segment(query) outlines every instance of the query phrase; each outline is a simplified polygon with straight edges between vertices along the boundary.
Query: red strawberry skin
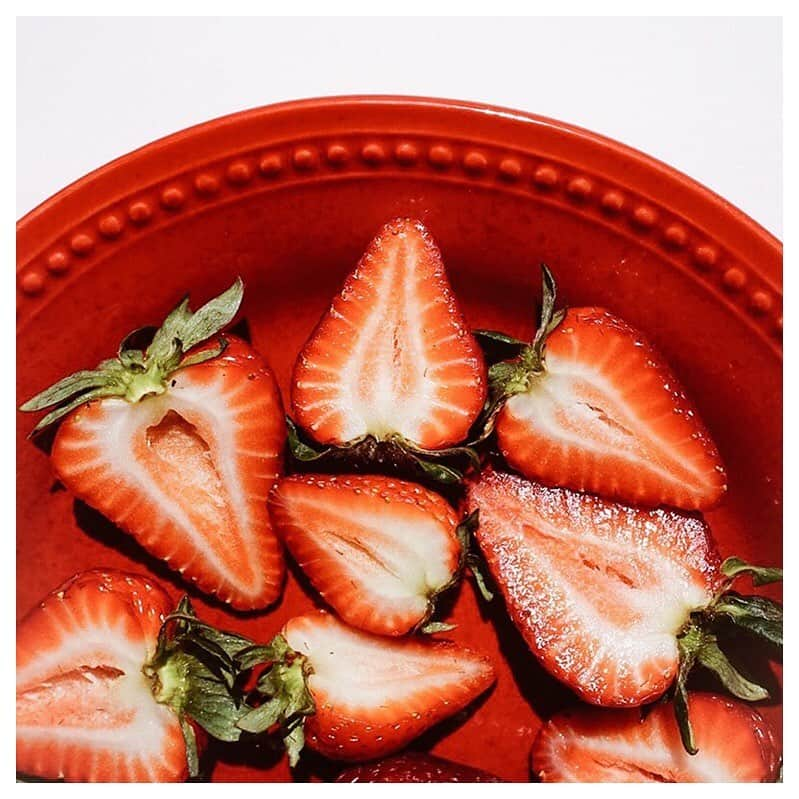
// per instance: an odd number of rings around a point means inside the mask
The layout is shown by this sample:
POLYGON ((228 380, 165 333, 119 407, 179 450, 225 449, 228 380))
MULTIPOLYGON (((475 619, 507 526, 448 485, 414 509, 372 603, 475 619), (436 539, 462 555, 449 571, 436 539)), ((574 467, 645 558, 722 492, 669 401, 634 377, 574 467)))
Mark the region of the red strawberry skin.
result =
POLYGON ((92 782, 184 781, 188 775, 185 746, 176 714, 153 699, 151 685, 141 670, 155 650, 158 633, 165 616, 175 608, 167 593, 148 578, 111 570, 97 570, 79 574, 50 594, 21 620, 17 629, 17 772, 42 778, 92 782))
POLYGON ((693 756, 684 751, 671 704, 657 704, 642 718, 640 710, 602 711, 590 708, 581 708, 558 714, 542 727, 531 752, 532 770, 543 782, 774 782, 778 774, 780 754, 770 729, 760 714, 750 706, 729 698, 706 694, 693 694, 690 698, 690 714, 699 752, 693 756))
POLYGON ((72 493, 96 509, 139 541, 150 553, 162 559, 200 589, 241 610, 263 608, 276 600, 281 590, 285 568, 279 543, 272 529, 265 502, 278 473, 285 436, 282 406, 276 382, 264 360, 243 341, 225 336, 230 345, 222 356, 175 372, 165 393, 132 403, 119 398, 100 399, 80 407, 64 420, 53 443, 52 462, 57 476, 72 493))
POLYGON ((397 752, 426 730, 463 709, 494 682, 495 674, 490 661, 482 655, 447 641, 428 641, 415 638, 395 639, 371 635, 346 626, 329 614, 320 611, 289 620, 283 633, 291 647, 306 656, 313 672, 307 681, 316 706, 315 714, 308 716, 305 723, 306 746, 334 760, 359 762, 383 757, 397 752))
POLYGON ((721 585, 720 561, 706 524, 696 517, 665 509, 647 510, 614 504, 590 495, 542 486, 514 475, 488 471, 469 488, 469 509, 479 509, 479 526, 476 536, 491 573, 503 593, 509 614, 539 661, 587 702, 608 706, 640 705, 661 696, 675 677, 678 659, 676 636, 693 610, 707 606, 721 585))
POLYGON ((320 443, 341 445, 371 434, 380 441, 396 433, 425 449, 443 448, 463 441, 484 406, 487 390, 486 370, 483 356, 462 315, 448 281, 439 250, 420 221, 396 218, 382 227, 298 357, 293 374, 291 400, 294 420, 320 443))
POLYGON ((487 772, 425 753, 409 752, 378 762, 355 766, 346 770, 335 781, 341 783, 451 783, 503 782, 499 778, 487 772))
POLYGON ((338 476, 306 474, 282 478, 273 489, 270 498, 270 511, 275 528, 300 567, 330 606, 348 624, 376 634, 403 635, 414 629, 430 615, 432 597, 452 582, 459 568, 462 552, 456 533, 458 521, 453 509, 442 497, 416 484, 381 476, 338 476))
POLYGON ((528 477, 550 485, 585 491, 628 503, 649 506, 668 505, 688 510, 707 509, 718 504, 726 491, 726 473, 715 445, 675 376, 652 346, 634 329, 602 308, 571 308, 546 342, 544 374, 533 379, 530 391, 512 396, 499 414, 496 429, 500 450, 510 465, 528 477))

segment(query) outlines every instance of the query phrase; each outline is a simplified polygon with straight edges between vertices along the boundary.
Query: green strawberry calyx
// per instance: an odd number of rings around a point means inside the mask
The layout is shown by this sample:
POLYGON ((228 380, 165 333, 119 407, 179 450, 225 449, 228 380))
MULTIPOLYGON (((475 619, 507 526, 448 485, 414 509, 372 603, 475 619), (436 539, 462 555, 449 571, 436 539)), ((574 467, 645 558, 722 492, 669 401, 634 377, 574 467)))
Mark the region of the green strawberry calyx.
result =
POLYGON ((237 634, 216 629, 198 619, 188 598, 184 596, 173 613, 166 618, 160 630, 154 654, 143 667, 142 672, 150 682, 154 700, 170 708, 178 717, 186 746, 186 756, 190 777, 196 777, 199 772, 199 758, 195 726, 199 727, 216 739, 227 742, 239 741, 242 731, 236 724, 250 709, 246 702, 246 694, 242 687, 242 672, 235 658, 237 653, 254 645, 251 640, 237 634))
POLYGON ((540 267, 542 274, 542 303, 538 326, 531 342, 526 342, 494 330, 475 330, 474 335, 483 350, 489 365, 488 375, 489 395, 483 413, 476 424, 477 436, 467 445, 473 447, 487 439, 493 431, 498 416, 508 399, 517 394, 528 392, 546 371, 545 352, 547 339, 564 319, 566 308, 556 310, 557 288, 555 279, 547 265, 542 263, 540 267))
POLYGON ((238 277, 231 287, 192 313, 187 296, 169 313, 145 350, 135 348, 131 342, 143 331, 137 330, 125 337, 118 349, 117 357, 102 361, 94 369, 78 371, 62 379, 21 405, 19 410, 27 412, 49 410, 32 431, 32 435, 52 424, 84 404, 97 399, 116 397, 135 403, 147 397, 162 394, 168 389, 170 378, 176 371, 217 357, 224 352, 228 342, 221 338, 211 346, 187 354, 191 350, 219 333, 232 321, 239 309, 243 298, 243 282, 238 277))
POLYGON ((240 651, 235 658, 238 668, 246 671, 263 664, 268 665, 258 678, 255 689, 251 694, 248 712, 236 722, 241 731, 255 735, 263 733, 277 733, 282 739, 291 767, 296 766, 305 743, 304 726, 306 716, 316 713, 316 705, 307 685, 307 679, 312 672, 308 659, 290 647, 283 635, 278 634, 267 645, 254 645, 240 651))
POLYGON ((783 639, 783 610, 780 604, 766 597, 757 595, 745 596, 729 589, 740 576, 749 575, 756 587, 783 580, 781 568, 750 565, 738 557, 729 557, 721 564, 721 571, 726 579, 713 601, 706 607, 692 613, 677 637, 679 660, 678 670, 672 690, 672 699, 684 749, 692 755, 698 752, 689 715, 689 698, 687 683, 689 675, 697 665, 711 672, 732 695, 744 701, 755 702, 770 698, 768 691, 742 674, 734 663, 730 653, 724 651, 725 643, 736 634, 745 633, 760 643, 781 651, 783 639))

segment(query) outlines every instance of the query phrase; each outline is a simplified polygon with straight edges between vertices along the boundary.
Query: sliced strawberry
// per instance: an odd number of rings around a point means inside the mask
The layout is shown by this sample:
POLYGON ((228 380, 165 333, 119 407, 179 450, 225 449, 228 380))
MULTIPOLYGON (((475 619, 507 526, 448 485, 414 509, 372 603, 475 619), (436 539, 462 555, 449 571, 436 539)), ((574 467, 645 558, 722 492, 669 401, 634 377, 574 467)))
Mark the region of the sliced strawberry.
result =
POLYGON ((388 759, 349 768, 340 774, 335 782, 342 783, 459 783, 502 782, 499 778, 485 771, 457 763, 425 753, 409 752, 388 759))
POLYGON ((303 349, 295 365, 292 383, 292 406, 295 419, 318 443, 341 445, 369 436, 381 441, 398 437, 430 451, 462 442, 483 408, 486 397, 486 376, 482 355, 460 312, 446 276, 440 252, 421 222, 397 218, 384 226, 373 241, 303 349))
POLYGON ((394 753, 430 727, 460 711, 493 683, 495 676, 490 662, 482 655, 448 642, 410 638, 398 640, 369 634, 345 626, 332 615, 320 611, 291 619, 268 649, 272 666, 259 684, 268 701, 239 722, 243 729, 258 733, 280 721, 292 764, 296 762, 304 738, 309 747, 332 759, 347 761, 369 760, 394 753))
POLYGON ((463 552, 456 533, 458 522, 452 507, 440 496, 413 483, 377 476, 333 476, 308 474, 282 478, 271 492, 269 508, 275 528, 307 577, 337 614, 349 624, 380 635, 402 635, 423 624, 431 615, 435 596, 454 582, 463 552))
MULTIPOLYGON (((140 363, 126 366, 121 360, 107 362, 92 373, 79 373, 61 382, 80 381, 80 374, 98 375, 99 393, 78 394, 74 409, 65 417, 52 446, 52 463, 57 476, 72 493, 100 511, 199 588, 240 609, 262 608, 279 596, 284 573, 283 558, 266 509, 266 499, 278 473, 285 432, 281 400, 275 380, 265 361, 244 342, 229 337, 208 342, 183 354, 182 348, 148 354, 123 352, 123 359, 140 363)), ((23 408, 38 409, 50 405, 55 387, 23 408)), ((178 328, 171 333, 177 341, 191 334, 178 328)), ((183 322, 195 325, 204 308, 183 322)), ((229 302, 237 308, 241 292, 229 302)), ((150 349, 158 348, 160 331, 150 349)), ((170 331, 169 318, 162 329, 170 331)))
POLYGON ((726 475, 715 445, 672 371, 640 333, 609 312, 598 308, 571 308, 561 317, 550 314, 554 299, 554 282, 544 307, 549 308, 533 346, 524 348, 516 362, 492 366, 494 391, 508 398, 495 421, 499 448, 509 464, 524 475, 550 485, 592 492, 605 497, 647 506, 669 505, 689 510, 710 508, 719 502, 726 490, 726 475))
POLYGON ((242 733, 236 723, 248 712, 234 660, 236 653, 253 645, 249 639, 216 629, 197 619, 187 596, 175 608, 167 593, 149 578, 111 570, 95 570, 79 574, 51 593, 20 622, 17 628, 17 771, 36 777, 90 782, 175 781, 198 775, 200 754, 209 735, 223 741, 236 742, 242 733))
POLYGON ((166 706, 154 701, 151 684, 141 667, 154 655, 159 629, 174 605, 167 594, 150 580, 133 575, 100 571, 81 574, 47 597, 19 623, 17 634, 17 770, 28 775, 72 781, 177 781, 187 778, 186 750, 177 715, 166 706))
POLYGON ((590 703, 614 706, 639 705, 660 696, 672 683, 678 668, 677 635, 687 623, 692 611, 708 607, 722 583, 718 557, 707 527, 700 519, 670 510, 643 510, 610 503, 594 496, 544 487, 509 474, 485 472, 469 491, 470 508, 479 508, 480 523, 476 536, 493 577, 503 592, 509 613, 532 650, 546 668, 590 703))
POLYGON ((543 726, 534 744, 531 757, 533 771, 544 782, 769 782, 776 780, 781 756, 769 727, 758 712, 738 702, 708 694, 691 694, 690 709, 697 737, 698 753, 691 756, 683 749, 678 728, 670 707, 660 703, 643 716, 639 710, 604 711, 586 708, 560 713, 543 726))

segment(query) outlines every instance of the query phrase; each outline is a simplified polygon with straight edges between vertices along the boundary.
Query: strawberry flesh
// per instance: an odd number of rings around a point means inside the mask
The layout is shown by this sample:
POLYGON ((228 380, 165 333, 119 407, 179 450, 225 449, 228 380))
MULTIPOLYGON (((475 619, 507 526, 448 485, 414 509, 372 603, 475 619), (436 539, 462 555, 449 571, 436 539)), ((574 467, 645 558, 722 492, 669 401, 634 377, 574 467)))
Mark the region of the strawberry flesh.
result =
POLYGON ((439 251, 424 226, 418 221, 397 218, 384 226, 373 241, 303 349, 295 365, 292 383, 292 407, 295 420, 319 443, 341 445, 369 436, 383 440, 397 435, 427 450, 442 448, 463 441, 483 407, 487 392, 485 367, 480 350, 468 328, 449 285, 439 251))
POLYGON ((707 526, 696 517, 669 510, 645 510, 614 504, 590 495, 545 487, 510 474, 486 471, 469 489, 470 510, 479 509, 479 526, 476 537, 494 579, 502 590, 510 615, 535 655, 549 671, 572 688, 584 701, 607 706, 639 705, 662 695, 674 678, 678 663, 676 636, 694 610, 708 606, 721 583, 718 557, 707 526))
POLYGON ((332 759, 348 761, 370 760, 394 753, 432 726, 460 711, 492 684, 495 678, 493 667, 484 656, 449 642, 408 639, 397 640, 372 635, 347 627, 329 614, 318 612, 291 619, 282 632, 291 648, 305 656, 312 672, 308 678, 308 685, 317 709, 305 721, 305 740, 309 747, 332 759))
POLYGON ((726 476, 718 451, 678 381, 657 352, 631 326, 601 308, 571 308, 546 341, 544 372, 531 377, 528 390, 512 395, 499 414, 496 429, 500 450, 509 464, 524 475, 544 483, 598 494, 604 497, 647 506, 669 505, 689 510, 710 508, 718 504, 726 490, 726 476))
POLYGON ((534 744, 531 757, 533 772, 544 782, 769 782, 776 779, 780 758, 779 751, 769 727, 756 710, 737 701, 708 694, 693 694, 690 698, 690 710, 699 751, 696 755, 689 755, 683 747, 672 708, 666 704, 655 705, 643 718, 639 710, 621 710, 611 711, 583 708, 560 713, 544 725, 534 744))
POLYGON ((376 476, 295 475, 280 480, 273 490, 270 499, 270 512, 277 531, 302 570, 332 608, 347 623, 376 634, 403 635, 420 624, 430 615, 432 598, 452 582, 460 564, 461 547, 456 536, 457 520, 454 512, 445 500, 433 492, 409 482, 376 476))
POLYGON ((187 775, 185 745, 176 714, 153 699, 152 686, 141 670, 153 653, 161 624, 174 605, 166 593, 147 578, 110 571, 84 572, 51 594, 21 621, 17 630, 17 771, 48 779, 97 782, 182 781, 187 775))

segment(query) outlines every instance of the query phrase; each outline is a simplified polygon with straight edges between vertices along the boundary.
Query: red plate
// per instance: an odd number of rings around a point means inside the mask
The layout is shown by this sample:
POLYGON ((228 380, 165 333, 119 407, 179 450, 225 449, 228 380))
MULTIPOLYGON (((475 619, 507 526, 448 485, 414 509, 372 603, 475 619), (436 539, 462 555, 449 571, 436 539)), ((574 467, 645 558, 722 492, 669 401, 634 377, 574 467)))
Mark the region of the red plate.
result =
MULTIPOLYGON (((472 324, 529 336, 539 287, 538 262, 551 264, 568 305, 604 305, 646 333, 675 368, 712 431, 728 467, 731 491, 724 507, 707 515, 723 552, 767 563, 781 563, 781 245, 732 206, 686 177, 628 147, 558 122, 498 108, 426 99, 358 97, 304 101, 267 107, 208 122, 147 146, 98 170, 56 195, 23 219, 18 226, 18 402, 71 371, 91 366, 111 354, 124 333, 159 320, 188 288, 198 300, 216 294, 240 273, 248 284, 244 308, 254 344, 267 356, 285 392, 294 356, 380 223, 398 214, 424 219, 442 250, 455 289, 472 324)), ((528 752, 539 722, 573 698, 538 666, 500 609, 482 618, 470 585, 464 585, 454 610, 455 638, 492 654, 500 676, 495 689, 474 710, 430 733, 418 745, 516 781, 529 779, 528 752)), ((186 586, 126 536, 54 485, 46 455, 25 438, 34 420, 18 415, 18 615, 22 615, 43 594, 77 571, 100 565, 152 572, 177 596, 186 586)), ((270 638, 288 617, 311 608, 313 601, 292 577, 279 607, 271 613, 240 616, 197 602, 209 620, 264 640, 270 638)), ((214 780, 289 780, 286 761, 267 750, 222 748, 213 774, 214 780)), ((309 757, 300 775, 325 777, 336 769, 309 757)), ((774 704, 763 710, 778 728, 782 724, 779 686, 774 704)))

